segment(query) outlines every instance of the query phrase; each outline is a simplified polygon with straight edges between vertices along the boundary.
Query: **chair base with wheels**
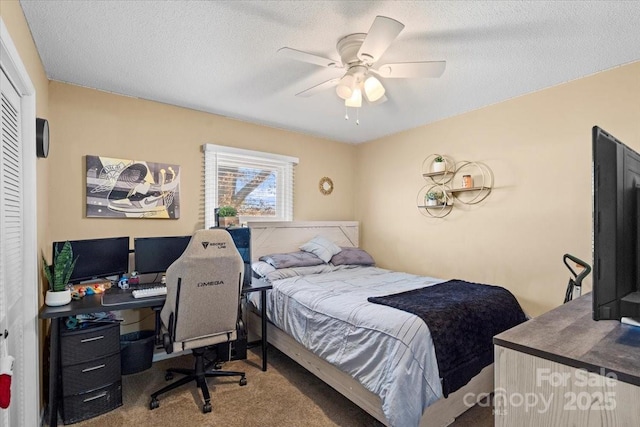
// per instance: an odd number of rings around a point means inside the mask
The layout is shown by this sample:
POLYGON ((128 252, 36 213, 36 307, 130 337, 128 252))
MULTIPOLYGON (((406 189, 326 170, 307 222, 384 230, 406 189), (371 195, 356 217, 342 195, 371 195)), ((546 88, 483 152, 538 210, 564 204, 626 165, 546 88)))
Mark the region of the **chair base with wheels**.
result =
POLYGON ((173 368, 167 369, 165 377, 167 381, 173 379, 173 373, 178 373, 186 376, 151 394, 150 409, 155 409, 159 407, 158 396, 183 385, 194 381, 201 390, 204 401, 202 409, 203 413, 208 413, 212 411, 212 407, 210 401, 210 395, 207 384, 206 378, 215 377, 219 377, 240 376, 239 385, 243 386, 247 384, 246 375, 244 372, 234 371, 220 371, 215 363, 211 363, 205 367, 204 360, 205 348, 196 348, 191 351, 195 357, 195 365, 194 369, 173 368))

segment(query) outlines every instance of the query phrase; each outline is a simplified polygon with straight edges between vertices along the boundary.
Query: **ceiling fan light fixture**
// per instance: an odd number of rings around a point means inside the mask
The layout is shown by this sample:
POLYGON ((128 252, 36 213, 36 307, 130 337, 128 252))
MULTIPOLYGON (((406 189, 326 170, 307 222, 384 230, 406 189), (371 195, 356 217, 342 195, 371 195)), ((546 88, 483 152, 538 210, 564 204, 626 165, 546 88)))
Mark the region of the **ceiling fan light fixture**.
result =
POLYGON ((373 76, 369 76, 364 83, 364 91, 368 101, 371 102, 375 102, 381 98, 385 93, 385 89, 379 80, 373 76))
POLYGON ((380 60, 390 46, 405 27, 401 22, 389 17, 378 15, 367 33, 355 33, 349 34, 339 39, 336 45, 336 50, 340 57, 339 62, 310 53, 286 47, 279 49, 278 54, 284 57, 325 67, 346 69, 344 74, 311 87, 296 94, 301 97, 308 97, 330 87, 335 87, 336 93, 345 103, 345 119, 348 119, 348 107, 361 108, 363 96, 370 105, 378 105, 387 101, 386 89, 378 78, 408 79, 406 78, 440 77, 444 72, 446 65, 446 61, 420 61, 379 64, 380 60))
POLYGON ((345 106, 347 107, 351 107, 360 108, 362 105, 362 92, 360 88, 355 88, 351 97, 350 98, 345 100, 345 106))
POLYGON ((345 100, 349 99, 353 94, 354 89, 356 85, 356 78, 352 74, 348 73, 341 78, 339 83, 336 88, 336 92, 339 97, 345 100))

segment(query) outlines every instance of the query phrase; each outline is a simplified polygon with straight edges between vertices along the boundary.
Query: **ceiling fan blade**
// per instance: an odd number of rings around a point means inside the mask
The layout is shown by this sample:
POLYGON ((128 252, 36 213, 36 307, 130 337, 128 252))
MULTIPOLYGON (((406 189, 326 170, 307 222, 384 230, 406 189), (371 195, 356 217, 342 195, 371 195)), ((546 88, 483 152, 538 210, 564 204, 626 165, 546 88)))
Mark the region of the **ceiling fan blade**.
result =
POLYGON ((322 57, 309 53, 286 47, 283 47, 277 51, 278 55, 282 57, 294 60, 313 64, 325 67, 336 68, 343 68, 342 64, 338 61, 322 57))
POLYGON ((303 97, 309 97, 334 86, 340 81, 340 78, 334 78, 321 83, 305 90, 296 94, 296 96, 303 97))
POLYGON ((377 15, 359 50, 357 56, 361 60, 372 64, 379 60, 390 45, 404 28, 404 24, 391 18, 377 15))
POLYGON ((446 67, 446 61, 426 61, 422 62, 417 62, 397 63, 385 64, 381 66, 376 70, 372 70, 382 77, 387 78, 414 78, 429 77, 433 78, 440 77, 443 73, 446 67))

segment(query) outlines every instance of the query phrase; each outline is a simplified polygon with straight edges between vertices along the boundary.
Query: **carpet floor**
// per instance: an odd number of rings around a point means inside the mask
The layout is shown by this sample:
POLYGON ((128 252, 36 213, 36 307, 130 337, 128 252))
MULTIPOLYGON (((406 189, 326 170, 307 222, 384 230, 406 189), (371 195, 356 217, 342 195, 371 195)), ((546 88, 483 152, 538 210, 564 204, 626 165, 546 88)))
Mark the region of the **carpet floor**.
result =
MULTIPOLYGON (((216 378, 208 379, 213 411, 204 415, 201 410, 203 401, 199 390, 193 382, 159 397, 160 407, 154 410, 149 410, 150 394, 166 385, 164 378, 164 370, 169 367, 192 368, 193 357, 189 355, 156 362, 150 369, 139 373, 123 376, 122 384, 123 396, 123 406, 100 416, 73 425, 77 427, 182 426, 263 426, 267 427, 286 426, 308 426, 381 427, 379 422, 275 348, 270 346, 268 356, 268 371, 262 372, 259 352, 249 351, 247 360, 224 363, 223 370, 238 370, 246 372, 248 385, 240 387, 236 378, 216 378)), ((475 406, 456 420, 452 427, 485 427, 493 426, 492 408, 475 406)), ((182 377, 176 373, 175 378, 182 377)))

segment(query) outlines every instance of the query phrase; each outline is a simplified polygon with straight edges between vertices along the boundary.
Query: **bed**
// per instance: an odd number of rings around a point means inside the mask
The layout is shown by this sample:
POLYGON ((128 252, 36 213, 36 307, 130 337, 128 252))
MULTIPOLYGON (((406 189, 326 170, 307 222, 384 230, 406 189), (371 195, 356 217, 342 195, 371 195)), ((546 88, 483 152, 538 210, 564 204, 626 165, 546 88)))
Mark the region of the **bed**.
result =
MULTIPOLYGON (((367 266, 337 266, 323 265, 299 268, 292 273, 283 268, 270 276, 274 289, 267 295, 268 341, 385 425, 400 426, 446 426, 493 389, 493 365, 489 364, 463 386, 444 397, 443 383, 435 359, 434 343, 426 323, 414 314, 370 302, 369 298, 394 293, 417 290, 441 283, 442 279, 419 276, 367 266)), ((325 222, 293 222, 249 223, 252 233, 252 259, 256 261, 264 255, 293 252, 314 237, 321 236, 343 248, 358 248, 358 222, 329 221, 325 222)), ((259 335, 260 323, 255 310, 248 310, 249 333, 259 335)), ((254 295, 253 307, 260 306, 254 295)))

